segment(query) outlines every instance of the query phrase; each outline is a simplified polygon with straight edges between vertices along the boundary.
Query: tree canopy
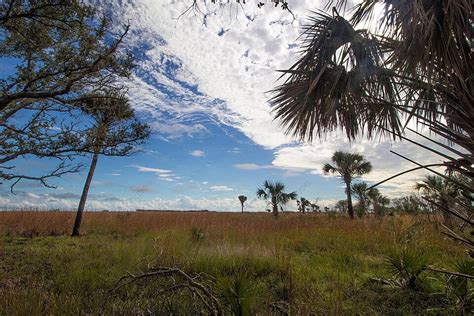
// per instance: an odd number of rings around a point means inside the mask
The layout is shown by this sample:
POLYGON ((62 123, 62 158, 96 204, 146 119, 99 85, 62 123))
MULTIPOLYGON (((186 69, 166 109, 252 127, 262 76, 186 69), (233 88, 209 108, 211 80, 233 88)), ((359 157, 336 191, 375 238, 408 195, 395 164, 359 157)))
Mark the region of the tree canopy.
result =
POLYGON ((132 65, 132 56, 118 50, 128 31, 128 26, 124 26, 122 34, 112 34, 109 19, 98 16, 93 7, 84 5, 81 1, 73 0, 30 1, 7 0, 0 3, 0 58, 7 58, 16 67, 0 79, 0 180, 13 181, 12 187, 22 179, 38 180, 48 187, 48 179, 79 170, 80 166, 73 164, 72 160, 78 153, 90 151, 93 145, 86 136, 91 123, 79 105, 93 94, 106 91, 123 92, 122 79, 129 76, 132 65), (16 161, 29 157, 52 158, 58 160, 57 167, 42 174, 32 174, 16 168, 16 161))

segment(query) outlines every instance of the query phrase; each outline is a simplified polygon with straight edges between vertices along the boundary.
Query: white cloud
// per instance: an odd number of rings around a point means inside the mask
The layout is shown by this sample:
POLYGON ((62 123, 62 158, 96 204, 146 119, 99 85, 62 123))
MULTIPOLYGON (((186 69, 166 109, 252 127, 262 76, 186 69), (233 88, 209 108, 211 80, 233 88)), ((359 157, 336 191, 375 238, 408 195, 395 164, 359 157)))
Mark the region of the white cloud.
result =
POLYGON ((178 176, 172 172, 174 171, 172 170, 158 168, 154 168, 137 165, 130 166, 135 168, 140 172, 151 173, 155 174, 158 178, 160 180, 162 180, 168 182, 173 182, 176 180, 182 179, 183 177, 178 176))
MULTIPOLYGON (((287 176, 305 171, 321 176, 321 165, 328 161, 335 150, 348 150, 360 152, 374 165, 374 171, 363 178, 368 181, 376 182, 414 165, 389 153, 393 149, 421 163, 441 161, 438 157, 405 142, 393 144, 387 141, 378 142, 359 139, 349 144, 342 136, 330 135, 311 144, 297 143, 290 137, 284 134, 277 121, 274 121, 268 101, 270 94, 266 93, 277 85, 278 69, 285 69, 295 62, 297 47, 292 48, 300 32, 300 27, 310 11, 321 7, 321 1, 300 0, 291 2, 292 11, 298 16, 294 22, 287 12, 267 6, 260 10, 250 3, 245 6, 246 14, 226 14, 233 11, 219 11, 206 17, 207 24, 203 25, 203 15, 187 16, 176 19, 186 8, 189 2, 138 0, 126 2, 110 0, 103 8, 111 13, 122 25, 128 21, 134 21, 130 35, 126 39, 126 45, 142 52, 132 81, 129 85, 130 96, 135 108, 147 118, 155 131, 167 139, 182 137, 195 137, 209 133, 206 124, 224 124, 237 128, 258 145, 275 150, 273 162, 269 165, 242 163, 234 166, 239 169, 252 170, 275 168, 288 170, 287 176), (227 31, 221 36, 217 35, 222 29, 227 31)), ((398 178, 385 186, 392 194, 410 190, 414 182, 423 171, 398 178)), ((172 171, 142 167, 140 171, 161 174, 172 171)), ((230 6, 236 12, 237 7, 230 6)))
POLYGON ((213 191, 219 191, 217 192, 226 191, 233 191, 233 189, 227 186, 223 185, 218 185, 220 186, 212 186, 209 188, 213 191))
POLYGON ((137 169, 137 171, 142 172, 154 173, 159 176, 164 176, 162 175, 170 173, 173 171, 171 170, 147 167, 136 165, 131 166, 137 169))
POLYGON ((164 173, 162 173, 158 175, 160 178, 169 178, 174 177, 174 174, 164 173))
POLYGON ((237 147, 235 147, 232 149, 227 151, 228 153, 239 154, 241 153, 241 149, 237 147))
MULTIPOLYGON (((322 166, 327 162, 331 162, 331 157, 335 151, 340 150, 360 153, 372 164, 373 168, 372 172, 362 177, 363 180, 368 181, 374 184, 400 172, 406 170, 416 167, 414 164, 391 153, 390 150, 394 151, 422 164, 439 163, 443 161, 440 157, 422 149, 415 145, 404 142, 377 142, 360 139, 351 143, 342 137, 334 136, 329 136, 326 141, 281 148, 276 150, 274 159, 272 163, 275 167, 282 168, 300 168, 316 175, 323 175, 322 166)), ((407 193, 412 190, 416 180, 420 179, 428 171, 424 170, 420 170, 394 179, 382 185, 387 195, 394 196, 407 193)), ((427 142, 411 134, 410 137, 420 142, 427 144, 427 142)))
MULTIPOLYGON (((289 49, 295 42, 310 10, 321 7, 320 3, 308 0, 293 1, 291 6, 296 16, 295 21, 288 12, 269 6, 259 9, 252 3, 245 6, 245 14, 236 6, 229 5, 223 10, 207 16, 203 26, 204 15, 178 17, 188 6, 189 2, 137 0, 130 3, 110 1, 104 9, 109 10, 120 21, 135 21, 130 37, 126 38, 128 45, 144 51, 139 61, 134 80, 130 87, 131 98, 137 108, 151 116, 154 129, 171 137, 189 136, 208 132, 202 122, 211 122, 230 125, 239 129, 256 143, 268 148, 273 148, 291 143, 292 139, 285 135, 273 117, 267 101, 270 95, 265 92, 274 88, 279 74, 276 70, 286 68, 295 62, 297 49, 289 49), (227 30, 223 36, 218 35, 222 29, 227 30)), ((217 6, 201 3, 202 11, 212 11, 217 6)))
POLYGON ((286 170, 286 171, 284 175, 287 176, 295 176, 301 174, 301 173, 306 171, 306 168, 302 168, 296 165, 294 166, 288 165, 280 166, 275 164, 269 165, 261 165, 253 163, 243 163, 239 164, 235 164, 234 167, 241 170, 252 171, 256 170, 269 169, 277 169, 286 170))
MULTIPOLYGON (((187 196, 182 196, 172 199, 164 199, 160 198, 148 199, 129 199, 119 198, 112 196, 105 196, 93 195, 87 200, 86 211, 94 210, 131 211, 138 209, 159 210, 201 210, 206 209, 212 211, 240 211, 240 201, 236 198, 217 198, 213 199, 207 198, 194 198, 187 196)), ((21 198, 12 196, 8 198, 0 197, 1 206, 0 209, 10 210, 33 208, 43 210, 53 209, 68 210, 74 211, 77 207, 77 201, 65 199, 58 199, 46 198, 38 199, 26 196, 21 198)), ((265 211, 266 207, 266 202, 254 198, 246 202, 246 211, 265 211)), ((296 209, 296 205, 289 205, 287 209, 290 210, 296 209)))
POLYGON ((139 193, 150 193, 154 191, 152 187, 147 185, 138 185, 136 186, 131 186, 130 189, 131 191, 139 193))
MULTIPOLYGON (((299 34, 300 16, 304 16, 315 6, 313 1, 297 1, 291 6, 298 17, 295 22, 289 13, 268 5, 259 10, 253 3, 245 6, 245 13, 237 6, 229 5, 225 10, 208 15, 203 26, 204 15, 184 16, 180 19, 175 19, 187 8, 188 2, 140 0, 125 3, 118 1, 109 1, 101 9, 109 11, 119 22, 134 21, 130 35, 126 39, 126 44, 140 51, 140 56, 133 80, 129 87, 131 99, 136 109, 150 116, 153 129, 168 138, 191 136, 208 132, 204 123, 226 124, 236 127, 259 144, 271 148, 290 142, 290 138, 284 135, 272 116, 265 92, 272 89, 279 75, 275 70, 285 68, 294 62, 294 56, 288 46, 294 43, 299 34), (223 28, 229 30, 222 36, 217 35, 223 28)), ((90 0, 98 6, 102 2, 90 0)))
POLYGON ((149 124, 151 128, 154 132, 158 133, 172 140, 178 138, 185 136, 189 137, 205 135, 209 133, 208 129, 204 125, 200 124, 194 125, 195 126, 190 126, 178 123, 170 125, 164 125, 163 122, 153 122, 149 124))
POLYGON ((32 193, 29 192, 25 194, 27 195, 27 196, 34 199, 39 199, 40 197, 39 195, 32 193))
POLYGON ((172 182, 176 180, 173 179, 164 177, 160 177, 159 179, 167 182, 172 182))
POLYGON ((194 150, 189 153, 189 154, 196 157, 204 157, 205 154, 204 151, 200 150, 194 150))
POLYGON ((235 164, 234 167, 238 169, 245 170, 257 170, 264 169, 275 168, 274 166, 270 165, 260 165, 253 163, 243 163, 239 164, 235 164))

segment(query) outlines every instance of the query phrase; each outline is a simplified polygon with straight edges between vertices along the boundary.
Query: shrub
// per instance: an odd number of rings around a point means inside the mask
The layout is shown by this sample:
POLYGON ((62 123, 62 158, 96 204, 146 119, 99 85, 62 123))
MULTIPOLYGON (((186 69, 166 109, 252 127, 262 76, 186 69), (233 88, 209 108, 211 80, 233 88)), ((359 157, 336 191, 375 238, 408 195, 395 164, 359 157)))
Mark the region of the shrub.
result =
POLYGON ((401 287, 413 290, 423 290, 423 280, 421 277, 422 273, 427 270, 428 260, 426 255, 419 251, 409 250, 405 248, 401 251, 397 251, 387 256, 386 261, 389 269, 392 275, 392 279, 393 283, 401 287))

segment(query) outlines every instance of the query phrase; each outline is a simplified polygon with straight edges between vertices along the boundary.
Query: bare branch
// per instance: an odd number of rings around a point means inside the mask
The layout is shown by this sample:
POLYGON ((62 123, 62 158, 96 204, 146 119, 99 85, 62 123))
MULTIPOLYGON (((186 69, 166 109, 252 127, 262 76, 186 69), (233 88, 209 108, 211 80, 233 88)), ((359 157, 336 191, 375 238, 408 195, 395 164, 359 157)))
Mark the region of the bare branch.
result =
POLYGON ((164 294, 170 291, 175 291, 183 288, 187 288, 192 291, 209 310, 212 315, 224 315, 224 313, 220 302, 216 295, 211 288, 203 283, 198 281, 203 275, 202 273, 192 276, 177 268, 161 267, 150 268, 147 272, 136 274, 128 273, 120 278, 110 290, 106 294, 102 307, 101 314, 104 314, 106 306, 111 297, 119 290, 125 286, 132 284, 139 280, 158 277, 163 277, 172 278, 173 282, 176 282, 175 277, 182 279, 184 283, 179 283, 160 291, 158 295, 164 294))

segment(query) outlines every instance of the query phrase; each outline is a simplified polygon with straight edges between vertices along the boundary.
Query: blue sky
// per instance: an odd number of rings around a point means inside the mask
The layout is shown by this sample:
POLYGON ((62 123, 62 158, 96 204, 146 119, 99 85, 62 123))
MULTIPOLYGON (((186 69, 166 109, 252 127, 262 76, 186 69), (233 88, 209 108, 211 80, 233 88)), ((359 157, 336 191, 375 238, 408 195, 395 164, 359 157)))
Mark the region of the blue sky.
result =
MULTIPOLYGON (((271 7, 260 9, 248 4, 243 12, 240 6, 228 6, 222 9, 201 5, 202 12, 211 12, 204 21, 202 14, 194 12, 177 19, 190 2, 139 0, 125 2, 110 0, 105 7, 101 1, 90 1, 113 19, 117 34, 129 20, 132 28, 123 48, 134 51, 137 67, 130 81, 126 82, 132 104, 140 117, 151 125, 153 134, 140 152, 130 157, 111 158, 100 157, 86 209, 134 210, 140 208, 171 209, 203 209, 233 211, 241 210, 236 196, 243 194, 249 197, 248 210, 265 210, 265 203, 255 200, 255 190, 266 179, 283 181, 289 190, 325 206, 344 198, 344 190, 338 178, 322 176, 321 168, 336 150, 356 151, 363 154, 374 165, 374 171, 363 179, 374 183, 413 165, 389 153, 390 148, 420 162, 439 162, 436 158, 413 146, 381 140, 367 140, 362 138, 350 143, 342 135, 335 133, 316 140, 311 144, 298 142, 284 134, 278 122, 274 121, 268 101, 271 95, 267 92, 277 85, 278 69, 285 69, 297 59, 297 39, 301 25, 310 11, 321 7, 317 2, 306 0, 292 1, 292 9, 296 16, 295 20, 287 13, 271 7)), ((86 173, 86 167, 83 172, 66 176, 54 182, 59 188, 55 190, 43 188, 36 183, 24 182, 17 186, 17 196, 9 195, 7 186, 1 187, 0 203, 6 207, 28 207, 74 209, 77 205, 86 173)), ((381 188, 384 193, 393 197, 409 192, 422 173, 414 173, 398 179, 381 188)), ((42 168, 46 162, 32 160, 19 164, 25 168, 42 168)), ((0 69, 4 74, 11 69, 11 61, 0 60, 0 69)), ((295 204, 291 204, 288 209, 296 209, 295 204)), ((88 163, 87 156, 82 162, 88 163)))

